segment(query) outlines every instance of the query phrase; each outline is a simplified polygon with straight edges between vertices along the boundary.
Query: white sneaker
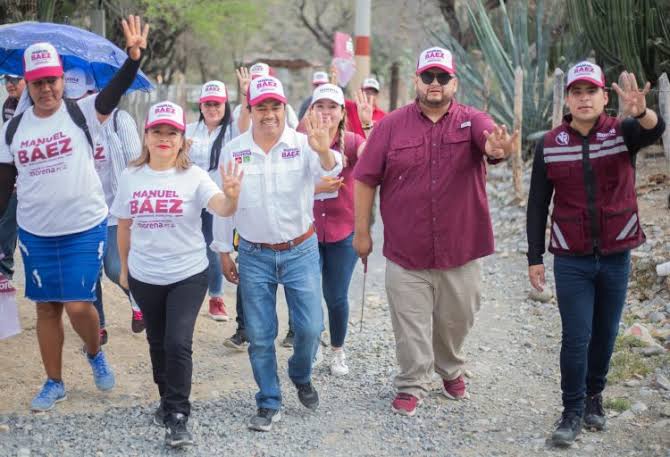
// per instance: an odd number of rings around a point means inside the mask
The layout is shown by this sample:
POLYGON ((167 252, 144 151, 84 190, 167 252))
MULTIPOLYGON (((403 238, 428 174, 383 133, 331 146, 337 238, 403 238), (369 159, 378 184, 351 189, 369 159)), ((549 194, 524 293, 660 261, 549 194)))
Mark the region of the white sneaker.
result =
POLYGON ((314 357, 313 362, 312 368, 316 368, 323 360, 323 356, 320 342, 318 345, 317 351, 314 357))
POLYGON ((346 363, 346 358, 345 353, 343 349, 337 351, 333 351, 333 356, 330 365, 330 370, 332 375, 337 376, 344 376, 349 373, 349 369, 346 363))

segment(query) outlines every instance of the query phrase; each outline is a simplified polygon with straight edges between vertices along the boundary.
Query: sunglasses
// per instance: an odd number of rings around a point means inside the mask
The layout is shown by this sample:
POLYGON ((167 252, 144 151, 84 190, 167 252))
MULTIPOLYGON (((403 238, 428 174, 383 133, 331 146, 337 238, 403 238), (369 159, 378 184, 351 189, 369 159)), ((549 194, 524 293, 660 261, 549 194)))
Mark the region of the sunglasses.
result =
POLYGON ((439 85, 443 86, 448 84, 452 77, 451 75, 445 72, 441 72, 437 73, 425 71, 425 72, 420 73, 421 80, 424 84, 428 85, 432 84, 435 79, 437 79, 439 85))
POLYGON ((7 76, 5 75, 3 78, 5 84, 10 84, 17 85, 22 79, 21 77, 17 77, 7 76))

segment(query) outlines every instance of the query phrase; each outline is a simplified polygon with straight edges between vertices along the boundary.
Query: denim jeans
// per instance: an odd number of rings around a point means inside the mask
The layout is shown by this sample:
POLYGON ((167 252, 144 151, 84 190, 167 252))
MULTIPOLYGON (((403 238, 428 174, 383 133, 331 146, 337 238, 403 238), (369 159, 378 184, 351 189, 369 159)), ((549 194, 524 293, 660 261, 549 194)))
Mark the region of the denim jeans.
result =
POLYGON ((562 324, 562 339, 560 359, 562 399, 564 409, 582 415, 585 396, 597 394, 604 390, 611 357, 625 300, 630 269, 630 250, 622 253, 604 256, 597 255, 583 256, 554 256, 554 270, 558 303, 562 324))
POLYGON ((320 262, 322 277, 322 288, 328 311, 331 346, 338 348, 343 346, 347 330, 349 315, 348 291, 352 276, 358 257, 352 246, 353 233, 343 240, 331 243, 319 243, 320 262))
POLYGON ((212 297, 223 296, 223 277, 219 254, 215 252, 209 247, 213 240, 213 215, 203 209, 201 214, 202 226, 202 231, 206 245, 206 252, 209 263, 208 274, 208 283, 209 295, 212 297))
MULTIPOLYGON (((119 280, 121 265, 118 251, 117 234, 117 225, 107 227, 107 242, 103 259, 103 266, 105 275, 114 283, 120 287, 119 280)), ((102 277, 102 271, 101 276, 96 284, 96 299, 93 304, 98 311, 101 329, 105 327, 105 320, 101 281, 102 277)), ((129 291, 122 289, 129 298, 132 309, 139 309, 130 296, 129 291)))
POLYGON ((318 348, 323 319, 321 306, 319 256, 317 239, 315 235, 286 251, 275 251, 262 247, 258 244, 240 240, 239 253, 239 273, 246 332, 250 343, 248 351, 255 380, 259 388, 256 398, 258 408, 280 409, 281 405, 281 396, 275 348, 275 342, 278 332, 278 322, 276 308, 276 292, 279 284, 284 285, 289 314, 294 330, 293 354, 288 360, 288 375, 294 383, 303 384, 311 380, 312 362, 318 348))
POLYGON ((0 272, 11 280, 14 272, 14 254, 17 243, 17 230, 18 228, 16 219, 17 203, 16 191, 10 197, 5 213, 0 218, 0 252, 3 256, 0 260, 0 272))
POLYGON ((143 314, 150 354, 154 381, 158 387, 161 401, 166 413, 181 413, 189 417, 191 409, 190 398, 192 379, 192 340, 197 317, 206 293, 206 269, 202 272, 175 283, 166 285, 157 285, 145 283, 129 276, 129 286, 143 314))

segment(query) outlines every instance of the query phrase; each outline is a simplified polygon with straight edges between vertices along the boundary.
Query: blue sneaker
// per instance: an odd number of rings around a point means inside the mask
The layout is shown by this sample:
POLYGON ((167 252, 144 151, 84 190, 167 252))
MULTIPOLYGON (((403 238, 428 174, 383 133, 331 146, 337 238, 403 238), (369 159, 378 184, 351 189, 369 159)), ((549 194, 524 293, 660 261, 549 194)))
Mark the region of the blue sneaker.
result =
POLYGON ((115 379, 114 374, 105 357, 104 353, 101 349, 96 356, 92 357, 87 354, 87 359, 92 368, 94 380, 97 388, 102 391, 111 390, 115 384, 115 379))
POLYGON ((55 403, 65 400, 67 398, 63 382, 55 381, 51 379, 47 379, 39 393, 33 398, 31 405, 31 411, 40 412, 51 410, 55 405, 55 403))

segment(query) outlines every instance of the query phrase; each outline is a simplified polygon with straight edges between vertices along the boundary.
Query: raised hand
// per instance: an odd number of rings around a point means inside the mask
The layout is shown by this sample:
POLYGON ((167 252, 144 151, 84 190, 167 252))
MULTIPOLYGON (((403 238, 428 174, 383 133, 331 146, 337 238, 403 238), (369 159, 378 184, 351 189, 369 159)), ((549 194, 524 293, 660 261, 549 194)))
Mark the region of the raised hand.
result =
POLYGON ((222 189, 227 198, 232 200, 236 200, 239 198, 243 176, 243 172, 237 163, 233 164, 231 160, 225 169, 223 165, 219 169, 221 175, 223 184, 222 189))
POLYGON ((373 96, 369 96, 361 89, 355 92, 355 100, 356 102, 358 115, 361 122, 364 125, 372 123, 373 107, 374 101, 373 96))
POLYGON ((305 118, 305 126, 307 133, 309 144, 312 149, 318 153, 324 153, 328 151, 332 140, 330 133, 331 122, 330 118, 324 119, 322 115, 311 109, 309 113, 305 118))
POLYGON ((149 29, 149 24, 145 23, 143 28, 142 26, 140 16, 129 15, 127 19, 122 19, 122 27, 124 35, 125 44, 128 54, 131 59, 136 61, 140 59, 142 50, 146 49, 149 29))
POLYGON ((485 153, 490 157, 497 159, 503 159, 508 157, 514 151, 520 132, 518 129, 511 135, 507 132, 507 127, 504 125, 500 126, 494 124, 493 132, 483 131, 485 138, 486 136, 485 153))
POLYGON ((621 79, 623 88, 616 83, 612 83, 612 89, 614 89, 622 102, 623 106, 623 112, 625 116, 630 116, 634 117, 642 114, 646 109, 646 96, 650 90, 650 82, 647 82, 642 90, 640 90, 634 74, 624 71, 621 75, 621 79))
POLYGON ((242 91, 245 96, 248 91, 251 81, 251 77, 249 71, 246 67, 241 67, 235 71, 236 73, 241 91, 242 91))

